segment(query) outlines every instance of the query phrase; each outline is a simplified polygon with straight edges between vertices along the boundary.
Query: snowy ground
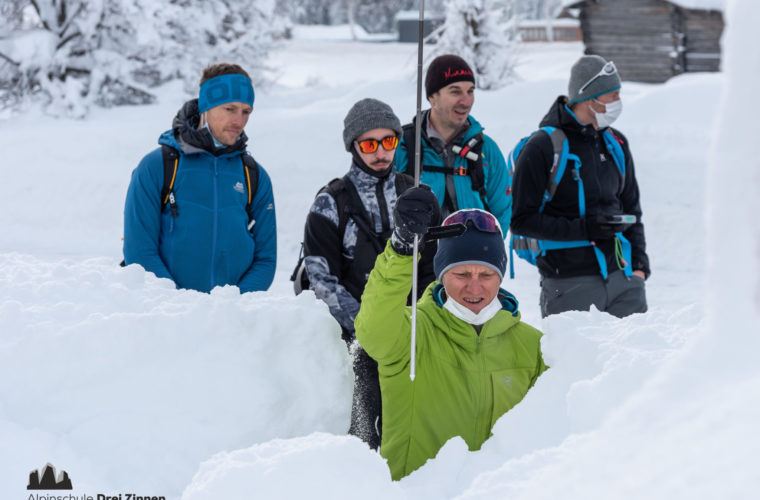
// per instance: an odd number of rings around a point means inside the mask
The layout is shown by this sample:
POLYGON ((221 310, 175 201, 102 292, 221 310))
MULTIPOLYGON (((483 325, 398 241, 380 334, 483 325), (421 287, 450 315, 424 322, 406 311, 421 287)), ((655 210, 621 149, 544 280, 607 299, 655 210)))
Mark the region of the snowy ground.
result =
MULTIPOLYGON (((310 292, 294 298, 288 277, 295 262, 306 212, 318 188, 347 169, 349 158, 341 144, 342 119, 353 102, 368 95, 387 101, 405 122, 414 114, 416 53, 414 45, 351 40, 347 29, 298 31, 273 57, 279 81, 258 96, 248 129, 253 154, 272 176, 277 206, 279 243, 277 275, 270 292, 240 295, 230 286, 206 294, 182 290, 135 267, 120 269, 123 201, 132 168, 155 144, 184 98, 176 85, 165 87, 157 106, 95 110, 86 121, 54 120, 35 112, 0 123, 0 201, 0 415, 0 499, 25 499, 28 474, 49 462, 69 473, 77 495, 132 493, 186 500, 268 498, 365 498, 756 498, 760 482, 754 463, 760 450, 760 371, 756 367, 759 299, 757 214, 758 163, 749 134, 759 106, 750 97, 760 75, 760 57, 749 55, 752 12, 756 20, 760 8, 749 1, 736 1, 744 10, 726 50, 734 72, 680 76, 663 85, 624 84, 624 110, 618 126, 631 141, 639 180, 653 274, 647 285, 650 313, 620 320, 592 310, 539 319, 537 271, 518 261, 516 280, 503 283, 520 299, 523 319, 544 330, 543 353, 551 367, 520 405, 502 418, 481 451, 469 453, 461 439, 453 439, 423 469, 394 484, 382 459, 345 433, 351 394, 350 367, 335 322, 310 292)), ((473 113, 506 153, 520 137, 533 130, 556 95, 564 92, 570 65, 583 53, 580 43, 525 45, 519 83, 496 92, 478 92, 473 113)))

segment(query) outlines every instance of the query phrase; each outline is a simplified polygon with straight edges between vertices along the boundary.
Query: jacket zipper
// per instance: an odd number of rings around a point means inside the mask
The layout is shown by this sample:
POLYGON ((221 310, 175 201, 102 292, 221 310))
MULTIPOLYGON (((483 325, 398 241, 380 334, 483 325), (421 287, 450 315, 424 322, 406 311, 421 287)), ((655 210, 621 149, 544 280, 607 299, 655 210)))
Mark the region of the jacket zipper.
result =
POLYGON ((490 385, 489 374, 487 373, 485 359, 485 352, 482 346, 482 339, 485 332, 485 324, 477 339, 477 346, 476 351, 478 355, 481 366, 481 372, 480 376, 481 384, 481 400, 477 410, 476 421, 476 431, 475 438, 478 439, 482 438, 481 446, 488 436, 487 430, 490 424, 490 414, 485 414, 485 411, 488 406, 489 399, 489 391, 490 385))
POLYGON ((384 187, 385 183, 383 180, 379 180, 376 184, 376 196, 378 203, 379 210, 381 219, 381 227, 379 232, 382 234, 390 230, 390 224, 389 220, 387 203, 384 194, 384 187))
POLYGON ((213 191, 213 221, 212 244, 210 271, 210 276, 209 289, 213 288, 214 284, 215 269, 217 245, 218 223, 218 194, 217 190, 218 178, 217 180, 218 172, 218 157, 214 156, 213 191))

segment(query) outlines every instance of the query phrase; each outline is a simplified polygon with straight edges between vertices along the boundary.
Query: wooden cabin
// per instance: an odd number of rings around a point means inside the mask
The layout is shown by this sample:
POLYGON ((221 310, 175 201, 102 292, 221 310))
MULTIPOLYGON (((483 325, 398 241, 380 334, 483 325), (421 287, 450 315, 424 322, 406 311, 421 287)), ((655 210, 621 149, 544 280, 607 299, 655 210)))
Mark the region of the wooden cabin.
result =
MULTIPOLYGON (((414 43, 418 43, 419 23, 419 10, 410 10, 408 11, 401 11, 396 14, 396 22, 399 42, 414 43)), ((438 13, 426 13, 423 22, 423 37, 427 37, 436 29, 444 23, 445 19, 445 15, 438 13)))
POLYGON ((582 37, 579 20, 572 18, 563 18, 548 20, 544 19, 532 20, 524 20, 519 22, 518 27, 521 41, 526 42, 572 41, 581 41, 582 37))
POLYGON ((685 72, 720 71, 720 38, 725 24, 718 0, 570 0, 565 2, 565 9, 577 9, 586 54, 596 54, 615 62, 624 80, 658 83, 685 72))

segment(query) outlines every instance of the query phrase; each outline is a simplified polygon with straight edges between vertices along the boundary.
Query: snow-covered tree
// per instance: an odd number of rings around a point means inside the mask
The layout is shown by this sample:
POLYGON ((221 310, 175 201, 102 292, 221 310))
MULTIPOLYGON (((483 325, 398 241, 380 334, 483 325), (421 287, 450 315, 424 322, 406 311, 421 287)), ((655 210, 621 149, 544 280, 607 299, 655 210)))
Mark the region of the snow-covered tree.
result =
POLYGON ((201 69, 211 63, 223 61, 239 63, 247 70, 256 84, 265 83, 266 60, 268 52, 277 39, 283 36, 288 27, 287 21, 277 15, 282 9, 275 0, 215 0, 172 0, 159 3, 152 0, 132 0, 141 2, 144 14, 150 21, 150 30, 141 30, 140 36, 145 39, 144 48, 147 54, 144 70, 152 85, 177 77, 183 79, 187 91, 192 92, 197 89, 201 69))
POLYGON ((292 21, 299 24, 312 25, 331 25, 345 23, 347 19, 347 7, 346 0, 281 0, 285 5, 290 14, 292 21))
MULTIPOLYGON (((316 24, 333 25, 347 23, 355 23, 370 33, 389 33, 396 30, 395 19, 396 14, 402 10, 415 10, 419 8, 419 0, 280 0, 289 6, 292 21, 302 24, 316 24)), ((436 8, 440 11, 443 0, 427 0, 425 4, 427 13, 436 8)))
POLYGON ((543 19, 556 17, 562 9, 563 0, 523 0, 516 5, 518 15, 523 19, 543 19))
POLYGON ((356 4, 356 22, 369 33, 388 33, 396 30, 395 19, 395 15, 402 10, 410 10, 414 8, 418 8, 418 3, 414 0, 353 0, 356 4))
POLYGON ((513 80, 519 42, 518 17, 515 10, 519 0, 447 0, 444 24, 431 35, 431 40, 435 42, 426 58, 428 64, 436 56, 449 53, 458 55, 468 62, 476 75, 476 86, 482 89, 495 89, 503 86, 513 80))
POLYGON ((9 14, 0 25, 0 108, 17 108, 32 100, 41 101, 49 114, 84 117, 91 105, 107 106, 151 103, 154 99, 150 89, 171 79, 182 78, 189 93, 196 90, 201 68, 207 64, 223 61, 237 62, 246 68, 257 83, 263 82, 266 55, 274 40, 287 26, 275 13, 275 0, 116 0, 11 0, 12 6, 7 6, 8 0, 0 0, 0 12, 9 14))
POLYGON ((15 17, 11 25, 15 30, 7 33, 0 47, 4 66, 0 70, 0 107, 13 107, 21 104, 26 96, 41 97, 49 113, 83 116, 91 102, 106 106, 130 103, 134 104, 151 102, 153 97, 129 77, 128 51, 121 51, 121 47, 129 44, 135 30, 119 0, 31 0, 12 13, 15 17))
POLYGON ((23 21, 23 11, 26 6, 26 4, 17 0, 0 0, 0 39, 4 38, 10 33, 21 28, 23 21))

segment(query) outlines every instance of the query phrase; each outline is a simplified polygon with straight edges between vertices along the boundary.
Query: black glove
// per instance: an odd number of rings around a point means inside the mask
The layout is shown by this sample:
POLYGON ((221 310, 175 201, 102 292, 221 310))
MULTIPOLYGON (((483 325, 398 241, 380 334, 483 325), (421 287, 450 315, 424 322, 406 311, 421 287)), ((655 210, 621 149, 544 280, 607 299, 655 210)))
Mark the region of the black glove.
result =
MULTIPOLYGON (((394 208, 394 218, 395 228, 391 238, 392 248, 398 253, 404 255, 411 255, 413 251, 414 236, 418 234, 421 238, 427 231, 429 227, 438 223, 440 212, 437 198, 427 185, 422 184, 418 187, 412 187, 400 195, 394 208)), ((422 243, 422 237, 419 242, 422 243)))
POLYGON ((594 216, 590 216, 585 218, 586 233, 590 241, 598 241, 612 239, 617 232, 623 232, 629 228, 631 224, 611 223, 605 215, 596 215, 594 216))

